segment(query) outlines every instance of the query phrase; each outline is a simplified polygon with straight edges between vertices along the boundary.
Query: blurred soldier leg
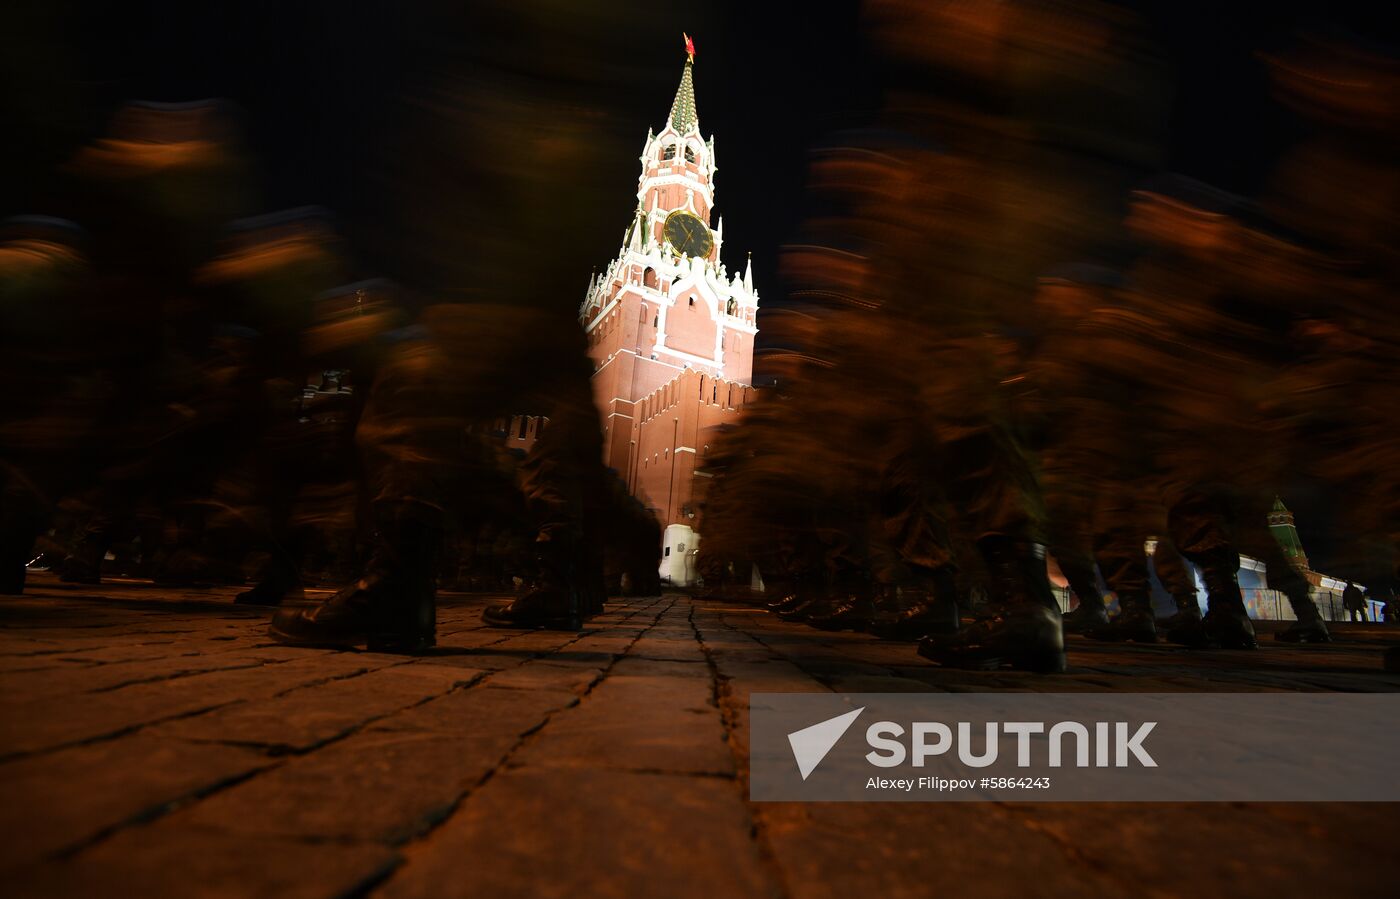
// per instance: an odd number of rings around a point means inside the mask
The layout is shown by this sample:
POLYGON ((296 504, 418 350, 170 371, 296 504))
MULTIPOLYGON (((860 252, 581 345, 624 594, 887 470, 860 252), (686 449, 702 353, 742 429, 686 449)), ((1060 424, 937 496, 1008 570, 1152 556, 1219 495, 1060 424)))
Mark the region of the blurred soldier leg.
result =
POLYGON ((350 646, 363 644, 376 651, 420 652, 435 644, 435 580, 443 533, 443 500, 451 495, 469 460, 466 430, 459 418, 442 414, 433 369, 440 359, 437 350, 425 336, 398 345, 377 378, 357 431, 371 490, 370 516, 374 527, 372 552, 359 578, 319 605, 281 608, 271 622, 270 633, 277 641, 299 645, 350 646))
POLYGON ((22 593, 26 577, 26 568, 33 554, 36 539, 45 527, 48 516, 45 499, 16 468, 0 469, 0 595, 17 595, 22 593))
POLYGON ((755 561, 768 592, 778 598, 768 603, 769 610, 781 617, 811 601, 818 593, 813 576, 814 567, 808 564, 810 533, 805 530, 786 528, 774 533, 771 546, 761 548, 755 561))
POLYGON ((254 547, 268 552, 267 562, 256 583, 251 589, 238 593, 234 603, 246 605, 277 606, 287 599, 294 600, 303 596, 301 569, 304 555, 304 532, 289 526, 293 504, 299 485, 298 479, 289 476, 295 470, 294 461, 276 456, 277 460, 287 463, 288 469, 280 475, 265 472, 249 485, 250 493, 240 505, 244 508, 239 516, 246 521, 255 518, 262 522, 261 546, 254 547), (257 493, 262 493, 265 505, 260 514, 251 514, 251 507, 258 502, 257 493))
POLYGON ((1047 577, 1044 553, 1032 539, 1034 483, 1025 458, 1011 437, 993 421, 947 422, 941 429, 944 440, 938 454, 948 476, 948 504, 965 518, 987 568, 992 614, 954 635, 929 635, 919 644, 919 654, 948 667, 994 668, 1006 666, 1045 673, 1063 672, 1066 666, 1060 613, 1047 577))
POLYGON ((1049 551, 1054 557, 1071 590, 1078 600, 1077 608, 1063 616, 1065 631, 1071 633, 1083 633, 1094 627, 1107 623, 1107 613, 1103 596, 1099 591, 1092 553, 1084 548, 1064 543, 1051 542, 1049 551))
POLYGON ((883 538, 909 573, 906 580, 914 595, 914 601, 906 608, 883 613, 874 623, 873 632, 884 639, 916 640, 928 634, 954 632, 958 629, 957 576, 948 529, 947 501, 936 473, 926 467, 934 457, 916 442, 909 450, 896 455, 883 472, 879 500, 879 515, 883 538))
POLYGON ((1156 643, 1156 620, 1151 607, 1150 580, 1145 551, 1145 513, 1155 497, 1143 496, 1143 491, 1151 489, 1145 480, 1121 482, 1119 489, 1103 489, 1096 500, 1095 521, 1095 553, 1107 585, 1117 595, 1120 609, 1115 619, 1091 629, 1088 635, 1098 640, 1156 643))
POLYGON ((93 308, 104 308, 87 256, 88 235, 73 222, 41 216, 23 216, 0 221, 0 594, 21 594, 37 537, 47 529, 60 498, 86 486, 107 455, 96 426, 110 396, 110 379, 88 353, 88 342, 96 338, 90 320, 93 308))
POLYGON ((806 550, 805 554, 795 558, 799 580, 805 587, 806 601, 796 607, 780 612, 779 617, 785 620, 806 622, 832 614, 843 600, 842 589, 850 586, 850 579, 843 570, 846 564, 847 551, 853 538, 849 522, 824 512, 821 518, 812 522, 803 544, 806 550))
POLYGON ((875 601, 876 585, 872 569, 868 530, 860 526, 869 518, 854 509, 849 513, 851 525, 843 540, 833 544, 828 566, 832 573, 833 587, 830 604, 807 614, 806 623, 823 630, 864 630, 870 627, 876 615, 875 601))
POLYGON ((775 610, 781 620, 801 620, 806 611, 822 608, 828 600, 830 585, 826 565, 827 551, 814 526, 793 532, 787 545, 782 548, 779 570, 783 579, 774 579, 779 583, 787 582, 790 592, 789 597, 778 604, 775 610))
POLYGON ((1224 490, 1195 487, 1181 492, 1168 506, 1168 526, 1171 538, 1181 554, 1198 568, 1207 591, 1207 612, 1199 623, 1184 622, 1168 633, 1169 640, 1186 646, 1253 649, 1257 643, 1238 582, 1239 554, 1231 537, 1234 519, 1231 501, 1224 490))
POLYGON ((1186 563, 1167 534, 1164 515, 1160 515, 1161 520, 1155 530, 1157 538, 1152 557, 1153 568, 1164 589, 1171 595, 1176 611, 1160 624, 1169 631, 1174 628, 1193 625, 1202 618, 1193 576, 1186 563))
POLYGON ((957 571, 951 563, 929 570, 913 569, 908 580, 914 601, 904 608, 886 612, 877 616, 870 631, 882 639, 895 640, 917 640, 929 634, 955 632, 959 626, 959 613, 957 587, 957 571))
POLYGON ((1067 489, 1056 490, 1052 479, 1045 475, 1048 544, 1047 550, 1055 559, 1071 590, 1078 600, 1078 606, 1062 617, 1066 633, 1083 633, 1109 623, 1103 595, 1099 592, 1095 567, 1092 529, 1093 513, 1090 501, 1067 489))
POLYGON ((224 502, 245 523, 257 521, 260 540, 269 557, 256 585, 234 598, 240 604, 273 606, 302 597, 305 578, 302 571, 317 535, 351 531, 359 484, 355 476, 353 432, 359 413, 352 402, 343 402, 336 412, 324 415, 303 399, 299 419, 276 422, 267 428, 248 465, 223 483, 234 494, 224 502))
POLYGON ((356 433, 364 457, 376 528, 373 554, 363 577, 317 607, 281 610, 271 623, 273 636, 285 642, 314 645, 352 645, 363 642, 390 651, 420 651, 434 644, 436 574, 445 516, 460 509, 479 518, 501 481, 498 453, 480 423, 517 407, 548 409, 549 421, 520 470, 520 488, 533 532, 537 579, 532 589, 515 600, 488 608, 483 617, 489 624, 506 627, 579 627, 585 610, 579 599, 596 604, 602 592, 601 555, 584 541, 590 505, 586 480, 601 472, 601 438, 586 378, 577 378, 572 368, 509 392, 498 390, 497 375, 504 371, 528 372, 535 352, 555 352, 555 358, 570 359, 580 335, 563 332, 557 345, 531 346, 526 337, 540 338, 537 312, 486 305, 434 306, 424 313, 424 330, 409 333, 381 368, 356 433))
POLYGON ((589 428, 596 430, 596 417, 589 397, 575 395, 561 398, 549 418, 549 422, 521 465, 521 486, 529 515, 536 529, 533 547, 537 579, 532 589, 515 599, 488 607, 483 614, 483 622, 497 627, 552 627, 578 630, 584 617, 602 610, 602 561, 595 535, 585 526, 600 510, 590 492, 602 484, 601 449, 589 456, 596 442, 588 437, 589 428))

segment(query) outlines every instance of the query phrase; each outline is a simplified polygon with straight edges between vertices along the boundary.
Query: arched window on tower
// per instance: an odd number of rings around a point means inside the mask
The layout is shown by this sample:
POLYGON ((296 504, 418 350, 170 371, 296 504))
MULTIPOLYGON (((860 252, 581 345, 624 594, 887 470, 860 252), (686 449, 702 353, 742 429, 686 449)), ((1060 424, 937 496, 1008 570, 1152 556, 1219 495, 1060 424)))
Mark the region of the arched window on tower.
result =
POLYGON ((696 163, 696 155, 693 147, 687 146, 684 154, 686 162, 691 163, 696 163))
POLYGON ((677 154, 677 144, 669 144, 663 149, 662 156, 662 160, 670 160, 675 158, 677 154))
POLYGON ((641 304, 640 310, 639 321, 645 322, 646 315, 649 310, 646 304, 641 304))
POLYGON ((736 300, 730 299, 727 304, 726 309, 726 314, 731 315, 731 316, 736 314, 737 307, 736 300))
POLYGON ((656 289, 659 287, 659 280, 656 271, 652 268, 648 267, 644 272, 643 279, 643 284, 645 288, 656 289))

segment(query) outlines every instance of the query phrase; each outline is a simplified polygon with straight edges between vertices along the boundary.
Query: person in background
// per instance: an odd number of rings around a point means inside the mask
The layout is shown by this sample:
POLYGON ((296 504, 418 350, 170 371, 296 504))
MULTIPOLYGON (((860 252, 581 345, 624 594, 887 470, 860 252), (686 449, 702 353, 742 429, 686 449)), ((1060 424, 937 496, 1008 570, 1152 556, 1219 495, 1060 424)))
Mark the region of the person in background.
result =
POLYGON ((1348 614, 1348 621, 1367 621, 1365 597, 1361 589, 1349 580, 1342 594, 1344 606, 1348 614))

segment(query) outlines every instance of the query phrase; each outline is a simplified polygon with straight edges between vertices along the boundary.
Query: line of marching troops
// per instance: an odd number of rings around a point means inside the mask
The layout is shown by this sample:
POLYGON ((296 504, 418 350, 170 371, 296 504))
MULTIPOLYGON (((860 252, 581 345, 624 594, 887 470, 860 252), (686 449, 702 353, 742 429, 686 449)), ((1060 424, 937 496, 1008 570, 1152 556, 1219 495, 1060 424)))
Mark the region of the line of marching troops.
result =
MULTIPOLYGON (((710 453, 701 566, 708 583, 753 562, 789 618, 921 639, 920 652, 941 664, 1062 670, 1065 627, 1103 638, 1248 649, 1256 643, 1236 578, 1241 550, 1263 559, 1298 619, 1281 637, 1306 644, 1330 638, 1302 581, 1264 530, 1266 499, 1299 480, 1327 487, 1347 510, 1348 573, 1373 586, 1392 582, 1400 502, 1395 366, 1396 66, 1340 45, 1312 43, 1269 63, 1277 93, 1309 126, 1309 136, 1280 159, 1259 197, 1239 198, 1161 171, 1166 80, 1127 12, 1091 3, 875 3, 865 5, 867 31, 890 71, 880 123, 815 154, 804 237, 783 259, 791 300, 764 324, 778 381, 710 453), (1180 606, 1164 626, 1151 613, 1143 541, 1157 536, 1155 569, 1180 606), (1083 603, 1063 622, 1045 575, 1048 547, 1083 603), (958 606, 975 583, 990 602, 965 626, 958 606), (1122 608, 1110 621, 1094 585, 1096 567, 1122 608), (1198 569, 1208 596, 1202 616, 1183 559, 1198 569)), ((596 172, 624 157, 613 107, 639 75, 627 46, 641 17, 563 10, 545 27, 509 3, 439 11, 511 39, 477 42, 470 60, 426 28, 404 104, 369 171, 388 186, 372 238, 394 281, 366 280, 327 214, 312 209, 261 215, 237 118, 219 103, 131 104, 66 166, 61 216, 8 219, 0 238, 0 593, 19 593, 42 535, 72 521, 64 578, 92 581, 113 544, 143 527, 141 560, 162 583, 195 584, 234 579, 239 554, 257 548, 269 559, 243 602, 278 606, 270 632, 285 642, 418 652, 435 642, 435 596, 445 544, 528 586, 484 613, 491 625, 577 627, 624 578, 639 592, 656 592, 658 527, 604 468, 585 345, 569 298, 592 247, 581 241, 609 197, 596 172), (334 555, 348 583, 324 603, 295 602, 310 559, 334 555), (524 412, 550 421, 523 459, 503 451, 491 423, 524 412), (573 63, 579 33, 595 38, 585 67, 573 63)))
POLYGON ((1267 61, 1276 95, 1305 121, 1309 136, 1283 154, 1258 197, 1242 198, 1161 170, 1162 76, 1127 14, 1092 4, 915 4, 888 0, 866 6, 871 32, 897 73, 878 127, 840 135, 812 157, 808 224, 783 261, 792 301, 764 319, 776 382, 712 451, 700 570, 714 580, 755 563, 781 617, 828 629, 854 628, 919 641, 920 654, 946 666, 1063 671, 1065 630, 1101 639, 1249 650, 1257 643, 1237 579, 1241 550, 1261 559, 1297 618, 1277 639, 1312 644, 1331 639, 1303 578, 1264 526, 1274 494, 1292 485, 1322 485, 1348 513, 1337 525, 1350 549, 1336 564, 1376 587, 1393 584, 1400 525, 1400 446, 1395 244, 1400 206, 1396 62, 1320 41, 1267 61), (1052 553, 1081 604, 1062 618, 1047 578, 1044 551, 1052 553), (1153 567, 1177 608, 1165 622, 1153 615, 1145 540, 1156 536, 1153 567), (1208 610, 1202 615, 1186 560, 1200 572, 1208 610), (1110 620, 1095 569, 1120 603, 1110 620), (986 605, 969 608, 973 586, 985 591, 986 605))
POLYGON ((412 320, 401 288, 381 279, 346 283, 351 266, 327 212, 312 207, 237 219, 248 192, 230 112, 216 101, 185 104, 130 104, 119 112, 108 135, 80 152, 71 167, 85 206, 71 219, 24 215, 0 223, 1 447, 0 593, 18 594, 39 554, 50 557, 63 582, 99 584, 106 555, 124 545, 135 573, 172 587, 241 583, 248 553, 265 560, 237 603, 272 606, 299 599, 315 558, 336 563, 350 585, 321 607, 291 604, 273 630, 286 640, 330 645, 368 642, 385 649, 421 649, 432 643, 436 582, 502 591, 525 581, 521 596, 486 613, 494 623, 513 626, 577 622, 626 578, 633 589, 657 592, 658 524, 601 463, 585 360, 575 335, 540 311, 488 304, 431 306, 412 320), (539 409, 551 421, 528 452, 509 452, 494 423, 515 405, 539 409), (527 357, 539 351, 574 365, 529 365, 527 357), (441 558, 444 545, 458 557, 449 568, 441 558), (492 384, 509 373, 511 390, 492 384))
POLYGON ((625 156, 614 107, 645 68, 624 48, 630 11, 561 10, 542 24, 535 10, 504 2, 434 10, 404 41, 389 87, 362 90, 355 115, 383 123, 372 144, 356 150, 359 232, 347 239, 325 210, 302 208, 267 214, 241 114, 224 102, 128 103, 103 134, 72 154, 52 176, 42 212, 0 222, 0 595, 22 592, 31 564, 52 558, 62 580, 87 584, 123 569, 175 587, 239 582, 254 559, 264 559, 239 603, 278 607, 270 633, 290 643, 417 651, 434 644, 437 583, 518 590, 483 613, 494 626, 575 626, 621 588, 657 594, 660 526, 602 464, 601 435, 590 389, 591 368, 572 299, 592 248, 579 240, 607 202, 607 186, 584 174, 625 156), (525 413, 549 421, 527 453, 507 452, 494 423, 525 413), (344 586, 325 602, 304 603, 303 584, 324 576, 344 586), (583 37, 604 60, 579 68, 571 41, 583 37))

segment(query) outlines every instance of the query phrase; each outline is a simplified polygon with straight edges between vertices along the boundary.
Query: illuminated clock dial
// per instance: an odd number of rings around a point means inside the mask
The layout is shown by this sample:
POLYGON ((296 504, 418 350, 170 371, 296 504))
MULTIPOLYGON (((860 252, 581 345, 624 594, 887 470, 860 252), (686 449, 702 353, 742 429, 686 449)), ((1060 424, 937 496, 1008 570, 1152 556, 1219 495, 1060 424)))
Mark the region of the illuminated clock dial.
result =
POLYGON ((676 253, 692 257, 708 257, 713 248, 713 239, 708 228, 700 218, 688 212, 676 211, 669 214, 663 225, 663 236, 672 246, 676 253))

